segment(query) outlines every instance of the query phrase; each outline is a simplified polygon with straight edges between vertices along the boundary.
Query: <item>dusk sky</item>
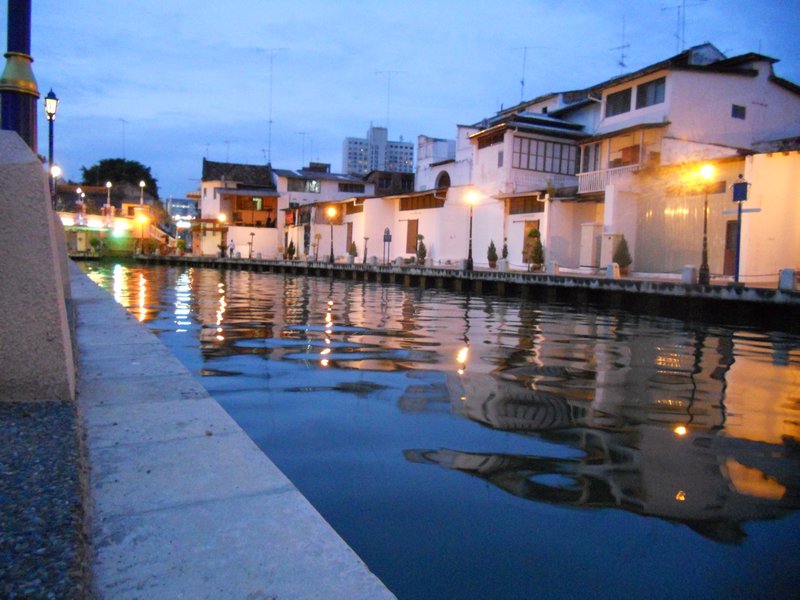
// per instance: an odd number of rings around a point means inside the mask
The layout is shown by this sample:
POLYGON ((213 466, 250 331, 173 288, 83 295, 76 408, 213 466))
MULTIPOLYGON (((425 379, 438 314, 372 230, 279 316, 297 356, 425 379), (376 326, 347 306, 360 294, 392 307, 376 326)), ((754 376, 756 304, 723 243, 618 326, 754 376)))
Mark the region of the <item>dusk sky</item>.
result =
MULTIPOLYGON (((311 159, 329 163, 340 172, 342 140, 347 136, 363 137, 371 124, 387 126, 387 81, 391 73, 388 113, 389 138, 415 142, 419 134, 453 139, 456 125, 476 122, 520 101, 524 46, 528 47, 524 91, 526 100, 548 92, 584 88, 624 72, 619 63, 624 52, 625 71, 633 71, 680 52, 678 9, 683 0, 418 1, 367 1, 171 0, 103 1, 77 0, 33 0, 32 31, 33 68, 42 97, 52 88, 61 100, 55 126, 55 154, 68 179, 80 180, 80 166, 90 166, 101 159, 124 157, 150 166, 163 196, 181 197, 198 188, 203 156, 213 160, 263 164, 267 159, 270 101, 272 97, 271 163, 278 168, 297 168, 311 159)), ((780 60, 774 67, 777 75, 800 84, 800 1, 686 0, 685 47, 709 41, 729 56, 758 51, 780 60)), ((40 100, 39 150, 47 153, 47 125, 40 100)), ((8 28, 5 8, 0 18, 3 33, 8 28)))

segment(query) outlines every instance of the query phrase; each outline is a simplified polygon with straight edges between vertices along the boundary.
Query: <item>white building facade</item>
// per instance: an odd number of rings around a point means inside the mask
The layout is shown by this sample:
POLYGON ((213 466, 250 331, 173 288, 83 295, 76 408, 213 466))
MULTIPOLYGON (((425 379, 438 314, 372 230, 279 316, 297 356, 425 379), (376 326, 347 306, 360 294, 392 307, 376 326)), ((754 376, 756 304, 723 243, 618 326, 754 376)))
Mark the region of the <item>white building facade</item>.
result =
POLYGON ((413 172, 414 145, 409 142, 388 140, 388 130, 383 127, 370 127, 365 138, 348 137, 343 141, 342 171, 352 175, 363 176, 372 171, 413 172))

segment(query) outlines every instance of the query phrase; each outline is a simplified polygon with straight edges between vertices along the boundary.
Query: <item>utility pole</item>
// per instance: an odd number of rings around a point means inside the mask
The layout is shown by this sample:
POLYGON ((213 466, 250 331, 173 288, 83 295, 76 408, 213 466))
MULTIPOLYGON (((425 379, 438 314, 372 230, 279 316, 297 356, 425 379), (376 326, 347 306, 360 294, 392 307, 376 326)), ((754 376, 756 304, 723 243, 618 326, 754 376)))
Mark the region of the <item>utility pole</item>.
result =
POLYGON ((623 73, 627 66, 626 61, 625 63, 626 57, 625 50, 630 48, 630 44, 625 41, 626 38, 625 31, 626 26, 625 17, 623 17, 622 34, 622 42, 620 46, 615 47, 609 50, 620 50, 620 57, 617 63, 623 73))
POLYGON ((529 49, 533 49, 542 48, 542 46, 525 46, 521 47, 512 48, 512 50, 523 50, 522 72, 520 82, 521 88, 520 99, 520 103, 524 102, 524 93, 526 72, 527 52, 529 49))
POLYGON ((274 58, 279 52, 287 50, 285 48, 271 48, 267 49, 257 49, 257 52, 266 52, 269 56, 269 79, 268 102, 268 127, 267 150, 267 163, 271 165, 271 144, 273 117, 273 84, 274 58))

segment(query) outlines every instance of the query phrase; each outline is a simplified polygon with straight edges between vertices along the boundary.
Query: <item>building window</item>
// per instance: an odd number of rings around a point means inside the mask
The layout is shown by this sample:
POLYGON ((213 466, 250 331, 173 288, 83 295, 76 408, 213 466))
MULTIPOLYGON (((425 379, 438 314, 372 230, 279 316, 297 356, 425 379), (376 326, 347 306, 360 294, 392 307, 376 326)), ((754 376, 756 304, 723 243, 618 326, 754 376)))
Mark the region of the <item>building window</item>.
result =
POLYGON ((545 212, 544 202, 536 195, 528 196, 509 199, 509 214, 520 214, 540 212, 545 212))
POLYGON ((627 89, 608 95, 606 99, 606 109, 605 116, 606 118, 627 112, 631 110, 631 88, 627 88, 627 89))
POLYGON ((599 170, 600 166, 600 152, 601 144, 597 142, 582 147, 581 152, 581 172, 585 173, 599 170))
POLYGON ((522 169, 569 175, 575 175, 577 150, 576 146, 555 142, 548 142, 541 140, 519 137, 515 137, 513 145, 512 167, 522 169))
POLYGON ((498 152, 497 167, 499 168, 503 166, 504 153, 502 150, 498 152))
POLYGON ((437 176, 435 187, 438 188, 449 188, 451 185, 451 180, 448 172, 444 171, 437 176))
POLYGON ((287 190, 290 192, 297 192, 320 193, 320 182, 316 180, 310 180, 290 178, 287 183, 287 190))
POLYGON ((744 106, 733 104, 732 107, 731 114, 732 118, 742 119, 742 120, 746 119, 746 107, 744 106))
POLYGON ((637 86, 636 107, 638 109, 665 102, 664 101, 665 95, 665 78, 663 77, 641 85, 637 86))
POLYGON ((354 193, 364 193, 365 189, 364 184, 352 183, 339 183, 338 188, 339 192, 354 193))
POLYGON ((439 208, 443 207, 445 202, 444 198, 438 198, 433 194, 428 194, 421 196, 400 198, 400 210, 403 211, 427 209, 439 208))

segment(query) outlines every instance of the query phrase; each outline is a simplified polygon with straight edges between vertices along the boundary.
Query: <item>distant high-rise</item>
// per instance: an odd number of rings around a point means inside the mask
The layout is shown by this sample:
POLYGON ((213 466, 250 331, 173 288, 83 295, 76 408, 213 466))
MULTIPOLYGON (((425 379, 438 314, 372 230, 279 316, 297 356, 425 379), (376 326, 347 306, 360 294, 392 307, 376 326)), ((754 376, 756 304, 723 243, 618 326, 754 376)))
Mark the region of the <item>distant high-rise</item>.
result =
POLYGON ((388 141, 388 130, 384 127, 370 127, 365 138, 347 137, 343 143, 342 170, 349 174, 362 176, 374 170, 378 170, 394 172, 413 172, 413 143, 401 141, 388 141))

